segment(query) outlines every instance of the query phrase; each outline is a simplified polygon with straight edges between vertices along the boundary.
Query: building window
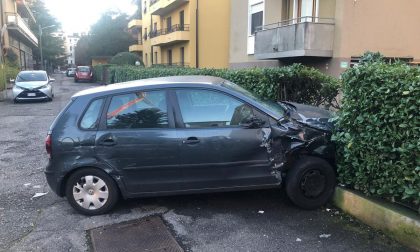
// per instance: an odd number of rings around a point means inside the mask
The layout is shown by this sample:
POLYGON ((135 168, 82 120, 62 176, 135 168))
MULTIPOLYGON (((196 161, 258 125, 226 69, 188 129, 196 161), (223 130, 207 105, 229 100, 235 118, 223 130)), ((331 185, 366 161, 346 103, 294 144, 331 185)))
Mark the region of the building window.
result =
POLYGON ((147 32, 147 28, 144 28, 144 40, 147 40, 147 36, 148 36, 147 32))
POLYGON ((184 47, 181 47, 180 50, 180 54, 181 66, 184 66, 185 64, 185 52, 184 47))
POLYGON ((172 63, 172 50, 168 50, 168 65, 170 65, 171 67, 172 63))
POLYGON ((180 30, 183 31, 184 29, 185 20, 184 19, 184 11, 182 11, 179 13, 180 19, 180 30))
POLYGON ((167 24, 167 29, 168 33, 171 32, 172 28, 172 21, 171 17, 168 17, 166 21, 168 22, 166 22, 167 24))
POLYGON ((264 15, 263 8, 263 3, 259 3, 259 4, 251 6, 250 21, 250 34, 253 35, 255 34, 256 30, 262 26, 263 24, 263 13, 264 15))
POLYGON ((294 18, 298 18, 298 22, 312 22, 316 21, 309 17, 315 17, 319 14, 318 13, 319 0, 294 0, 294 7, 295 5, 294 12, 294 18))

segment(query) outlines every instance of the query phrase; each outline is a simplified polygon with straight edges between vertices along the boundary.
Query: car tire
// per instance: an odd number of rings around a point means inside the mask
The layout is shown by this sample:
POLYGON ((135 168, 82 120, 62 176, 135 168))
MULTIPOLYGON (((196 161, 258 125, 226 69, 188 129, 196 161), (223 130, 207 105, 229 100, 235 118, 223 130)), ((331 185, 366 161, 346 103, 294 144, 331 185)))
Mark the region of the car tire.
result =
POLYGON ((71 174, 66 183, 66 191, 65 193, 68 201, 72 207, 80 213, 91 216, 103 214, 108 212, 115 206, 119 199, 119 190, 117 185, 113 179, 105 172, 94 168, 83 168, 71 174))
POLYGON ((326 161, 317 157, 301 156, 288 171, 286 178, 286 192, 290 200, 296 205, 304 209, 315 209, 321 207, 330 200, 334 192, 336 184, 336 174, 334 168, 326 161))

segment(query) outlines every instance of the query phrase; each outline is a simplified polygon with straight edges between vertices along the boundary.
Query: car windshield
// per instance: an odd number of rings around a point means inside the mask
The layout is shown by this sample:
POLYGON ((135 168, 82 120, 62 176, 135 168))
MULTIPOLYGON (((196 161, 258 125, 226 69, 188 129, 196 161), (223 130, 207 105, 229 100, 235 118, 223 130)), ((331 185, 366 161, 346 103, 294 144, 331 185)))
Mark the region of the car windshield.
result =
POLYGON ((90 68, 88 67, 78 67, 77 70, 79 72, 90 72, 90 68))
POLYGON ((226 82, 223 82, 222 86, 229 89, 240 93, 255 101, 260 104, 260 105, 273 113, 278 118, 284 117, 285 112, 285 108, 281 105, 275 102, 268 100, 262 99, 255 95, 249 91, 232 82, 228 81, 224 81, 226 82))
POLYGON ((41 72, 22 72, 18 74, 17 79, 18 82, 23 82, 40 81, 47 81, 47 76, 45 73, 41 72))

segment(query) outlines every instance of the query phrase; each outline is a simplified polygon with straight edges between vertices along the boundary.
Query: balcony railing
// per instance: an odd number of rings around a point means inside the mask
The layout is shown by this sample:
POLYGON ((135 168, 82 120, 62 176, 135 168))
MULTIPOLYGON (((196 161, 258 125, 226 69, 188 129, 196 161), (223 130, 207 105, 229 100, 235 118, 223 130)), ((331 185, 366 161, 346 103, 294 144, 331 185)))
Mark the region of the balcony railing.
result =
POLYGON ((312 17, 308 16, 284 21, 259 27, 255 35, 255 55, 257 59, 268 59, 309 56, 316 57, 331 57, 333 53, 334 31, 334 19, 326 18, 312 17))
POLYGON ((38 47, 38 39, 30 29, 28 24, 24 21, 19 14, 15 13, 6 13, 7 19, 7 25, 9 29, 13 29, 17 30, 28 40, 33 44, 38 47))
POLYGON ((172 25, 172 26, 167 28, 154 31, 151 31, 149 34, 149 38, 153 38, 164 35, 179 31, 189 31, 190 29, 189 24, 179 25, 181 24, 175 24, 177 25, 172 25))

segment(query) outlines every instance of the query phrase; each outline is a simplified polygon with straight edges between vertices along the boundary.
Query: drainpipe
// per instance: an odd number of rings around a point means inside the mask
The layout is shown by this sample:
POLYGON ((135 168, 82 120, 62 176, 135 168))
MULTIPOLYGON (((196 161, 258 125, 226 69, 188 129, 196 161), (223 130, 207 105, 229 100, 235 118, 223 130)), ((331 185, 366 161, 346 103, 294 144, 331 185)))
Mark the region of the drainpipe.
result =
MULTIPOLYGON (((152 13, 150 16, 150 29, 149 33, 152 34, 153 24, 152 13)), ((150 55, 151 61, 151 66, 153 66, 153 45, 151 45, 151 51, 150 55)), ((150 36, 149 39, 151 39, 150 36)), ((149 10, 150 12, 150 9, 149 10)))
POLYGON ((196 68, 199 68, 199 38, 198 34, 199 20, 199 0, 196 0, 196 60, 196 68))

